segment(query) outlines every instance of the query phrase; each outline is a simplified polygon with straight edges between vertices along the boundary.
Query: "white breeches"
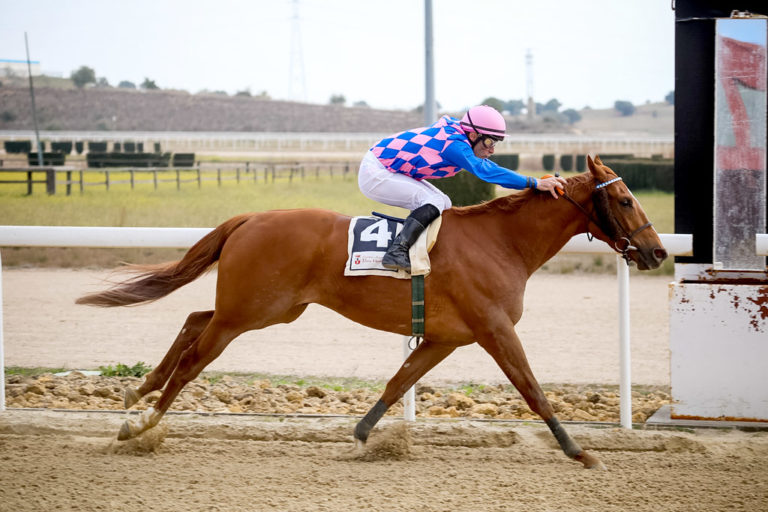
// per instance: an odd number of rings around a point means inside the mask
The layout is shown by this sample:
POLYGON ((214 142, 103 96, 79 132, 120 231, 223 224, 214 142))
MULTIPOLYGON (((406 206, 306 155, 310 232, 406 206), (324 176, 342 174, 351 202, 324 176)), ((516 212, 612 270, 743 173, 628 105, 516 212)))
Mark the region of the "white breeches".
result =
POLYGON ((388 171, 372 152, 368 151, 361 163, 358 175, 359 188, 366 197, 388 205, 405 208, 411 211, 426 204, 431 204, 442 211, 451 207, 451 201, 449 197, 426 180, 419 181, 403 174, 388 171))

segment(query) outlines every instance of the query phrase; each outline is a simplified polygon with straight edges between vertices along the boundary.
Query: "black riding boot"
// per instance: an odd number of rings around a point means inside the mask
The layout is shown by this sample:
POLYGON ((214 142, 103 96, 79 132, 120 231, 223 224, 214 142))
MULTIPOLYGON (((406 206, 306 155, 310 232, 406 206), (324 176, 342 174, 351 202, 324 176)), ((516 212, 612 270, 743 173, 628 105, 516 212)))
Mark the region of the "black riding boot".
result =
POLYGON ((396 270, 404 270, 411 273, 411 266, 409 256, 409 250, 430 223, 440 216, 440 211, 434 206, 429 203, 416 209, 406 218, 402 229, 386 252, 382 260, 382 266, 389 269, 396 270))

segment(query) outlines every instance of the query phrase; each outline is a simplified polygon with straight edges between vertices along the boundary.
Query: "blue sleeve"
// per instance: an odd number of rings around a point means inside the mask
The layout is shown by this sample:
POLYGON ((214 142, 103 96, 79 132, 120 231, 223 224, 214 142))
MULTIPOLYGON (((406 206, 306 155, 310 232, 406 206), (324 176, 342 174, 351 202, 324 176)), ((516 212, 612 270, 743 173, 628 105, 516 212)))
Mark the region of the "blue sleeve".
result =
POLYGON ((499 185, 506 188, 521 189, 526 188, 528 178, 513 171, 500 166, 489 159, 481 159, 476 156, 469 145, 458 141, 456 141, 448 146, 443 153, 443 157, 455 165, 465 169, 484 181, 499 185))

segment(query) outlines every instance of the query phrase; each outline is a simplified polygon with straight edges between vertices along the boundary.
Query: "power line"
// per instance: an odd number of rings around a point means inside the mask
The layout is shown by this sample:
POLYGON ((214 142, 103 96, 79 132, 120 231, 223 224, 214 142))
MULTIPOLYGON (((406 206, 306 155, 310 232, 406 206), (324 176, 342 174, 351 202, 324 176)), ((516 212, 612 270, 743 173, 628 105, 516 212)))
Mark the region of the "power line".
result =
POLYGON ((292 100, 305 102, 307 101, 302 42, 299 11, 299 0, 293 0, 293 11, 291 29, 291 53, 290 68, 289 95, 292 100))

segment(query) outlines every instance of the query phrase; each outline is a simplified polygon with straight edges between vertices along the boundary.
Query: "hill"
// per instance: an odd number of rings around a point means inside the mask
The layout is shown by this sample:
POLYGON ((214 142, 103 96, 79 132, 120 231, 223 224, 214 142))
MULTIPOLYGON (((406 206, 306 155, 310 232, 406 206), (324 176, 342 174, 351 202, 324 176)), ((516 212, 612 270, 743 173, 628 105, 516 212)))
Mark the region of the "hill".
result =
POLYGON ((603 134, 619 135, 624 134, 655 136, 665 136, 672 137, 674 133, 674 106, 666 103, 651 103, 637 106, 634 114, 630 116, 623 116, 614 109, 585 109, 580 111, 582 119, 573 125, 574 131, 577 133, 594 135, 603 134))
MULTIPOLYGON (((34 91, 40 129, 79 131, 104 130, 139 131, 222 131, 245 132, 386 132, 400 130, 408 126, 417 126, 422 122, 419 114, 414 112, 377 110, 369 108, 306 104, 265 99, 257 97, 235 97, 168 91, 144 91, 113 89, 63 89, 41 88, 34 91)), ((28 129, 33 126, 29 90, 19 87, 1 87, 0 92, 0 129, 9 130, 28 129)))
MULTIPOLYGON (((38 115, 38 125, 41 130, 64 131, 156 131, 299 132, 388 133, 423 125, 422 115, 414 111, 398 111, 334 105, 321 105, 275 100, 261 97, 231 96, 163 90, 149 91, 111 88, 95 88, 79 89, 61 86, 68 81, 36 80, 35 99, 38 115)), ((614 109, 597 110, 585 109, 580 112, 582 120, 572 126, 542 119, 529 122, 524 117, 508 118, 508 131, 514 133, 637 134, 663 136, 673 134, 673 106, 661 103, 638 106, 634 115, 623 117, 614 109)), ((29 90, 20 84, 9 85, 0 86, 0 130, 27 130, 33 127, 29 90)))

